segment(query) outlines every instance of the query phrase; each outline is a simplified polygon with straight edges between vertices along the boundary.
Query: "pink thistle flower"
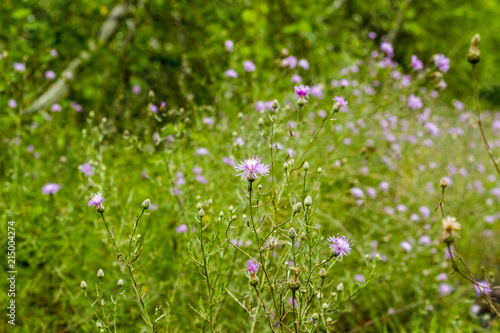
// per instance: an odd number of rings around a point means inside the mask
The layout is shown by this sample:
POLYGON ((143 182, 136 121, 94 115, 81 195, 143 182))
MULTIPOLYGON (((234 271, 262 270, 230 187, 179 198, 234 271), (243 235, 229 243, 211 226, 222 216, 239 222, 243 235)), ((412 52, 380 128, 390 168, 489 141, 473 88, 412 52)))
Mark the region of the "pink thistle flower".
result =
POLYGON ((249 60, 243 62, 243 63, 245 71, 250 72, 252 72, 256 70, 256 65, 251 61, 247 61, 249 60))
POLYGON ((296 74, 292 76, 291 81, 293 83, 298 83, 302 82, 302 77, 296 74))
POLYGON ((54 112, 61 112, 62 110, 62 108, 60 104, 56 103, 51 106, 51 111, 54 112))
POLYGON ((388 57, 393 57, 394 55, 394 50, 392 44, 391 44, 387 42, 383 42, 380 47, 381 50, 386 53, 388 57))
POLYGON ((50 70, 48 71, 46 71, 45 74, 44 73, 46 79, 53 80, 56 78, 56 75, 54 71, 50 70))
POLYGON ((348 104, 347 100, 346 102, 343 96, 338 97, 336 96, 333 100, 339 104, 341 106, 347 106, 348 104))
POLYGON ((411 66, 412 66, 414 70, 419 71, 423 69, 423 65, 422 61, 418 59, 419 58, 415 55, 412 55, 411 58, 411 66))
POLYGON ((104 201, 104 197, 98 192, 97 193, 91 194, 88 204, 88 207, 99 207, 101 206, 103 201, 104 201))
POLYGON ((304 69, 304 70, 308 70, 309 68, 309 63, 306 59, 302 59, 298 61, 298 66, 304 69))
POLYGON ((234 42, 230 40, 226 40, 225 43, 225 47, 228 52, 232 52, 234 48, 234 42))
POLYGON ((421 109, 423 106, 422 100, 418 97, 413 94, 411 94, 408 98, 408 107, 414 110, 419 109, 421 109))
POLYGON ((330 242, 329 246, 332 251, 333 255, 340 258, 341 261, 343 257, 345 255, 350 255, 352 243, 347 236, 341 236, 337 233, 337 237, 333 236, 329 237, 328 240, 330 242))
POLYGON ((15 64, 14 62, 14 70, 18 72, 24 72, 26 69, 26 67, 24 63, 20 63, 16 62, 15 64))
POLYGON ((236 78, 238 77, 238 73, 234 70, 230 69, 226 71, 225 70, 225 74, 227 77, 236 78))
POLYGON ((482 280, 484 281, 477 281, 477 285, 474 285, 475 291, 476 291, 476 295, 482 295, 482 293, 488 294, 492 292, 492 288, 491 290, 490 285, 487 281, 482 280))
POLYGON ((445 54, 435 54, 433 58, 435 64, 438 68, 438 69, 444 73, 446 73, 449 69, 450 67, 449 62, 450 64, 450 59, 445 56, 443 55, 445 54))
POLYGON ((17 103, 14 99, 10 99, 8 102, 9 107, 13 109, 17 108, 17 103))
POLYGON ((49 183, 44 186, 43 185, 42 192, 44 194, 54 194, 58 192, 60 188, 60 185, 53 183, 49 183))
POLYGON ((309 86, 305 86, 302 85, 298 86, 294 86, 295 92, 299 97, 303 97, 308 98, 308 94, 310 91, 310 90, 309 86))
POLYGON ((181 225, 176 228, 176 232, 179 233, 184 233, 188 231, 189 229, 189 227, 185 224, 183 224, 181 225))
POLYGON ((259 266, 254 260, 250 259, 247 263, 247 268, 248 272, 251 276, 255 276, 257 273, 259 269, 259 266))
POLYGON ((255 156, 249 155, 248 159, 245 159, 233 168, 237 171, 241 171, 242 172, 236 176, 241 176, 241 180, 254 181, 258 175, 264 176, 269 173, 270 167, 261 162, 261 158, 255 156))
POLYGON ((88 176, 92 176, 94 174, 93 169, 91 165, 87 163, 85 163, 81 165, 80 164, 79 168, 81 172, 88 176))
POLYGON ((141 87, 137 85, 136 85, 132 87, 132 93, 137 94, 139 94, 141 91, 141 87))

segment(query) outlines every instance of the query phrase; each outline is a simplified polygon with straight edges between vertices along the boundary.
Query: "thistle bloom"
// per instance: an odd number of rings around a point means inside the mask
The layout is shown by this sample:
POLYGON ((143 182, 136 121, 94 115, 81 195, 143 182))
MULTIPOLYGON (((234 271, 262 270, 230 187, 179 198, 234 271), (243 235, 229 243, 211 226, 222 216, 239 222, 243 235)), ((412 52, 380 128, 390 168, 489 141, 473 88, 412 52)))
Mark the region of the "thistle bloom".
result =
POLYGON ((62 108, 60 104, 56 103, 51 106, 51 111, 54 112, 58 112, 62 111, 62 108))
POLYGON ((230 40, 226 40, 225 43, 225 47, 228 52, 232 52, 234 48, 234 42, 230 40))
POLYGON ((343 96, 338 97, 336 96, 333 100, 339 104, 341 106, 347 106, 348 102, 346 101, 345 100, 343 96))
POLYGON ((303 97, 307 99, 308 98, 308 94, 310 91, 310 90, 309 86, 304 86, 302 85, 298 86, 294 86, 295 92, 299 97, 303 97))
POLYGON ((254 181, 259 174, 263 176, 267 175, 270 169, 270 167, 261 162, 261 158, 255 156, 249 155, 248 159, 245 159, 233 168, 237 171, 241 171, 242 172, 236 176, 241 176, 241 180, 254 181))
POLYGON ((393 57, 394 55, 394 50, 392 44, 391 44, 387 42, 383 42, 380 47, 381 50, 386 53, 388 57, 393 57))
POLYGON ((14 70, 20 72, 21 72, 25 71, 26 67, 24 63, 20 63, 16 62, 15 64, 14 62, 14 70))
POLYGON ((101 206, 103 201, 104 201, 104 197, 98 192, 96 193, 91 195, 88 203, 88 207, 97 207, 97 208, 101 206))
POLYGON ((482 280, 484 281, 477 281, 477 286, 475 283, 474 287, 476 292, 477 297, 478 296, 482 295, 482 293, 487 294, 491 293, 492 291, 491 287, 490 289, 490 284, 486 281, 482 280))
POLYGON ((141 91, 141 87, 137 85, 136 85, 132 87, 132 92, 135 94, 139 94, 141 91))
POLYGON ((182 224, 176 228, 176 232, 179 233, 184 233, 188 231, 189 231, 189 227, 185 224, 182 224))
POLYGON ((243 63, 245 71, 249 72, 257 70, 256 69, 256 65, 251 61, 247 61, 249 60, 243 62, 243 63))
POLYGON ((57 193, 60 188, 60 185, 53 183, 49 183, 44 186, 43 185, 42 192, 44 194, 53 194, 57 193))
POLYGON ((91 165, 87 163, 85 163, 81 165, 80 164, 79 168, 81 172, 88 176, 92 176, 94 174, 93 169, 91 165))
POLYGON ((444 56, 444 54, 436 54, 438 55, 434 55, 433 59, 435 64, 438 68, 438 69, 444 73, 445 73, 449 70, 450 66, 449 64, 450 60, 450 59, 444 56))
POLYGON ((238 75, 236 71, 231 69, 230 69, 226 71, 225 70, 225 75, 228 77, 234 78, 238 77, 238 75))
POLYGON ((330 242, 329 246, 332 251, 333 255, 340 258, 342 261, 343 255, 349 255, 351 251, 351 247, 352 243, 347 236, 341 236, 337 233, 337 237, 333 236, 329 237, 328 240, 330 242))
POLYGON ((45 72, 45 78, 50 80, 54 80, 56 77, 56 75, 54 71, 50 70, 45 72))
POLYGON ((255 276, 257 273, 259 269, 259 265, 254 261, 251 258, 247 263, 247 269, 250 276, 255 276))
POLYGON ((13 109, 17 108, 17 103, 14 99, 10 99, 8 102, 9 107, 13 109))
POLYGON ((308 70, 309 68, 309 63, 306 59, 302 59, 298 61, 298 66, 304 69, 304 70, 308 70))
POLYGON ((411 94, 408 98, 408 107, 414 110, 422 108, 423 106, 422 100, 418 97, 413 94, 411 94))
POLYGON ((420 61, 416 55, 412 55, 411 60, 411 64, 414 70, 418 71, 423 69, 423 64, 421 60, 420 61))

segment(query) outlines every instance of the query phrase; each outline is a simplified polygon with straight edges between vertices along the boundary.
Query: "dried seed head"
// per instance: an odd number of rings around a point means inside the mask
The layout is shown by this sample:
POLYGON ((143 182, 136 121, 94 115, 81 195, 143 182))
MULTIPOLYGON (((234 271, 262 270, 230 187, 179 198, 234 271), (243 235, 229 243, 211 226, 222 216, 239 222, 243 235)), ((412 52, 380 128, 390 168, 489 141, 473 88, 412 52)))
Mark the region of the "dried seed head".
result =
POLYGON ((322 279, 326 278, 327 274, 327 272, 325 268, 321 268, 319 272, 319 275, 321 279, 322 279))
POLYGON ((461 229, 461 225, 460 224, 455 217, 448 216, 442 220, 443 230, 442 241, 448 243, 452 241, 453 240, 454 232, 461 229))

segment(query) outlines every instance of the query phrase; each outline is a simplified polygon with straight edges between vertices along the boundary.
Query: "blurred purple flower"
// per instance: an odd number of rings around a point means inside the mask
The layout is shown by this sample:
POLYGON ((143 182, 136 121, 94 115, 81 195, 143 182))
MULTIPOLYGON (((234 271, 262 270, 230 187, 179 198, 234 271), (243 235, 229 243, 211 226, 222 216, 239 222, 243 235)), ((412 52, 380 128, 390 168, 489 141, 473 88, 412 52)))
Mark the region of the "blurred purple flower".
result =
POLYGON ((22 72, 25 71, 26 67, 24 63, 21 63, 15 62, 13 66, 14 66, 14 70, 18 72, 22 72))
POLYGON ((141 91, 141 87, 137 85, 134 85, 132 88, 132 93, 135 94, 139 94, 141 91))
POLYGON ((256 65, 251 61, 248 60, 243 62, 244 68, 244 70, 248 72, 253 71, 257 70, 256 69, 256 65))
POLYGON ((302 59, 298 61, 298 66, 304 69, 304 70, 308 70, 309 68, 309 63, 306 59, 302 59))
POLYGON ((188 231, 189 231, 189 227, 185 224, 182 224, 176 228, 176 232, 179 233, 184 233, 188 231))
POLYGON ((381 42, 380 48, 382 51, 386 53, 388 57, 392 58, 394 55, 394 50, 392 44, 391 44, 387 42, 383 42, 382 44, 381 42))
POLYGON ((423 106, 422 100, 418 97, 413 94, 411 94, 408 98, 408 107, 414 110, 422 108, 423 106))
POLYGON ((449 70, 450 66, 450 59, 444 56, 444 54, 437 54, 433 56, 434 63, 438 68, 438 69, 444 73, 445 73, 449 70))
POLYGON ((230 70, 225 71, 225 74, 227 77, 236 78, 238 77, 238 73, 234 70, 232 69, 228 69, 230 70))
POLYGON ((419 71, 423 69, 423 64, 421 60, 420 61, 416 55, 412 55, 411 58, 411 64, 414 70, 419 71))
POLYGON ((85 163, 79 166, 79 170, 83 173, 88 176, 92 176, 94 173, 93 169, 91 165, 87 163, 85 163))
POLYGON ((201 147, 203 148, 198 148, 196 152, 196 155, 201 155, 199 156, 207 155, 209 154, 209 150, 207 148, 201 147))
POLYGON ((62 106, 61 108, 60 104, 56 103, 51 106, 51 111, 54 112, 58 112, 62 111, 62 106))
POLYGON ((302 82, 302 77, 300 75, 294 74, 291 79, 291 82, 294 83, 298 83, 302 82))
POLYGON ((42 187, 42 193, 45 194, 54 194, 58 192, 60 188, 60 185, 53 183, 48 183, 42 187))
POLYGON ((226 40, 225 43, 225 47, 228 52, 232 52, 234 48, 234 42, 230 40, 226 40))
POLYGON ((45 78, 50 80, 54 80, 56 77, 56 75, 54 71, 50 70, 45 72, 45 78))
POLYGON ((10 99, 8 102, 9 107, 13 109, 17 108, 17 103, 14 99, 10 99))

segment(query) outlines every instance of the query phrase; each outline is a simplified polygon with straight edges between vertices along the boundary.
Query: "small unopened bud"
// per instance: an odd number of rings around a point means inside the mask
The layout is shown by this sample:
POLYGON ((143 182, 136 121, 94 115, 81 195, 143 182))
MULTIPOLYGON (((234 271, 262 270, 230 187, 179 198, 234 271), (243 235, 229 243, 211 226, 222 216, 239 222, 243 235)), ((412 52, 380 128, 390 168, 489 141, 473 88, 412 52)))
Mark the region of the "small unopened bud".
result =
POLYGON ((124 285, 124 281, 121 279, 120 278, 117 282, 117 286, 120 287, 124 285))
POLYGON ((296 238, 297 234, 294 228, 292 228, 294 227, 290 228, 288 234, 289 232, 289 236, 292 240, 296 238))
POLYGON ((321 279, 322 279, 326 278, 327 274, 327 272, 325 268, 321 268, 319 272, 319 275, 321 279))
POLYGON ((328 326, 332 325, 333 321, 331 317, 328 317, 326 321, 328 326))
POLYGON ((436 71, 432 73, 430 77, 432 78, 430 79, 435 79, 437 81, 441 80, 443 77, 443 73, 439 72, 440 71, 436 71))
POLYGON ((201 202, 198 202, 196 206, 196 209, 199 209, 197 210, 202 209, 203 206, 201 202))
POLYGON ((343 283, 340 283, 337 287, 337 291, 339 291, 339 292, 344 290, 344 286, 343 283))
POLYGON ((258 120, 258 125, 263 125, 264 124, 264 120, 261 116, 258 120))
POLYGON ((221 218, 225 217, 224 216, 224 212, 222 211, 220 211, 219 216, 221 218))
POLYGON ((439 185, 441 186, 439 187, 445 188, 447 187, 447 183, 446 179, 442 178, 444 179, 441 179, 439 185))
POLYGON ((313 313, 311 317, 313 320, 318 320, 319 316, 317 313, 313 313))
POLYGON ((289 167, 288 163, 286 161, 283 165, 284 170, 287 170, 289 167))
POLYGON ((340 111, 341 108, 341 104, 339 102, 335 102, 332 108, 332 111, 336 113, 340 111))
POLYGON ((97 277, 100 279, 103 279, 104 277, 104 273, 102 269, 99 269, 97 273, 97 277))
POLYGON ((294 214, 295 213, 299 213, 301 211, 302 207, 302 203, 300 202, 296 203, 293 207, 294 214))
POLYGON ((240 119, 244 118, 242 117, 244 116, 242 112, 239 112, 238 114, 238 118, 240 119))
POLYGON ((300 236, 300 240, 303 241, 307 239, 306 233, 304 232, 302 232, 300 236))
POLYGON ((205 215, 205 213, 203 209, 200 209, 198 213, 199 218, 202 219, 205 215))
POLYGON ((480 60, 480 52, 478 48, 478 45, 480 41, 480 36, 481 35, 478 34, 474 35, 471 41, 471 45, 468 51, 467 55, 467 59, 471 64, 475 64, 479 62, 480 60))
POLYGON ((273 100, 272 104, 272 108, 276 111, 280 106, 280 105, 277 99, 273 100))
POLYGON ((82 290, 86 290, 87 289, 87 285, 85 281, 81 281, 81 285, 80 286, 82 290))
POLYGON ((301 283, 298 277, 300 272, 300 268, 299 267, 295 267, 294 270, 294 276, 288 281, 288 285, 290 289, 295 291, 299 289, 301 285, 301 283))
POLYGON ((97 206, 97 212, 102 214, 105 210, 105 209, 104 205, 100 204, 97 206))
POLYGON ((259 280, 258 276, 254 275, 251 275, 249 279, 249 283, 250 285, 255 287, 256 286, 259 284, 259 280))
POLYGON ((233 221, 237 219, 237 216, 235 215, 233 215, 232 218, 233 221))
POLYGON ((142 206, 143 209, 149 209, 150 205, 150 199, 145 199, 147 200, 143 201, 142 206))
POLYGON ((327 308, 328 310, 329 306, 327 303, 323 303, 322 305, 322 309, 326 310, 327 308))
POLYGON ((312 198, 309 196, 307 196, 304 201, 304 205, 307 207, 310 207, 312 204, 312 198))
POLYGON ((155 94, 153 90, 150 90, 148 93, 148 95, 150 98, 154 98, 155 96, 155 94))
POLYGON ((309 163, 306 161, 303 166, 304 170, 307 171, 308 171, 309 167, 309 163))
POLYGON ((320 166, 317 171, 320 176, 323 172, 323 170, 320 166))
POLYGON ((261 184, 259 184, 258 187, 259 192, 262 191, 262 187, 263 188, 261 184))

